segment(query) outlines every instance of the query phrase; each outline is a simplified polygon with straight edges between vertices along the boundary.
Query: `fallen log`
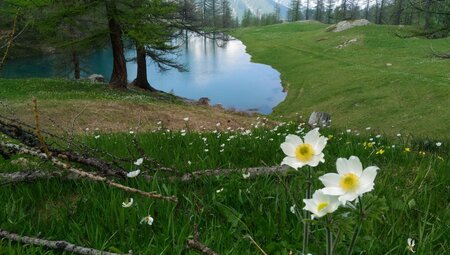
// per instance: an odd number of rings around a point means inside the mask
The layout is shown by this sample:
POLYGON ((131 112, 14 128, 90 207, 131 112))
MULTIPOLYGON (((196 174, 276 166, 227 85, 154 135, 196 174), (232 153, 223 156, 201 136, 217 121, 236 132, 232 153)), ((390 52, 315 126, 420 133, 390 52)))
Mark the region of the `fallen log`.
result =
MULTIPOLYGON (((76 254, 87 255, 124 255, 122 254, 102 251, 91 248, 87 248, 70 243, 66 241, 52 241, 33 237, 23 236, 6 231, 0 229, 0 238, 5 239, 11 240, 17 242, 39 246, 49 249, 65 252, 71 252, 76 254)), ((132 254, 131 251, 127 254, 132 254)))
MULTIPOLYGON (((67 159, 84 165, 93 167, 100 171, 104 174, 108 176, 115 176, 124 179, 126 179, 127 172, 123 169, 117 168, 112 167, 112 165, 105 161, 101 159, 90 157, 85 156, 73 151, 65 151, 56 149, 49 146, 48 148, 50 153, 60 158, 67 159)), ((27 146, 36 148, 40 146, 39 140, 37 136, 33 133, 17 125, 5 122, 0 119, 0 132, 1 132, 10 137, 19 141, 27 146)))
MULTIPOLYGON (((291 169, 286 166, 272 166, 270 167, 262 166, 260 167, 224 169, 197 170, 191 173, 187 173, 181 176, 172 176, 168 177, 168 180, 174 182, 188 182, 200 179, 206 177, 223 176, 227 176, 234 173, 245 175, 245 178, 253 179, 258 176, 276 174, 282 174, 287 172, 291 169)), ((71 175, 65 174, 60 171, 43 171, 38 170, 34 171, 23 172, 23 171, 8 173, 0 173, 0 179, 6 183, 27 182, 36 181, 41 179, 60 178, 65 178, 71 180, 80 178, 82 177, 74 174, 71 175)), ((147 181, 151 181, 154 177, 149 175, 141 174, 147 181)))
POLYGON ((75 174, 88 179, 95 181, 103 182, 112 187, 114 187, 130 193, 134 193, 148 198, 155 199, 159 199, 177 203, 178 201, 177 197, 173 196, 164 196, 155 192, 147 192, 134 188, 129 187, 115 182, 103 177, 87 172, 83 170, 72 167, 68 164, 61 161, 57 158, 53 156, 49 156, 41 152, 36 149, 26 147, 21 145, 8 143, 0 142, 0 147, 11 149, 16 151, 22 154, 26 154, 38 157, 44 160, 48 160, 52 162, 56 166, 75 174))

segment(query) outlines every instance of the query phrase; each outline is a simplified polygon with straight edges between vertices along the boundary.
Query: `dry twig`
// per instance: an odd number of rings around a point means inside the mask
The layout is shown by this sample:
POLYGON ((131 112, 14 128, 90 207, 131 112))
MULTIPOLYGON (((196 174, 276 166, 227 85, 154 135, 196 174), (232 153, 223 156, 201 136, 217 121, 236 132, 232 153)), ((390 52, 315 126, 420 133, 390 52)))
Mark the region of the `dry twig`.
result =
POLYGON ((218 255, 218 253, 217 253, 210 248, 205 245, 197 240, 188 240, 187 243, 188 248, 202 253, 208 255, 218 255))
POLYGON ((117 253, 107 252, 102 251, 91 248, 88 248, 75 245, 66 241, 53 241, 37 238, 19 235, 6 231, 0 229, 0 238, 4 238, 10 240, 26 244, 30 244, 44 247, 48 249, 52 249, 60 251, 71 252, 76 254, 87 255, 122 255, 117 253))

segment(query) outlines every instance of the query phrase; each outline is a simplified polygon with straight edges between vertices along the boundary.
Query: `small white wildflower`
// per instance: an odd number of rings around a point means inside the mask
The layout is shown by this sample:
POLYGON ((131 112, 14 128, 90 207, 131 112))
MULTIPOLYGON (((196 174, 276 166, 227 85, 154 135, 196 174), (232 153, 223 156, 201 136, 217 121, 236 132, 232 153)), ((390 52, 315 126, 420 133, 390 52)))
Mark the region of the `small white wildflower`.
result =
POLYGON ((144 159, 143 161, 143 158, 141 158, 137 159, 134 163, 134 165, 139 166, 143 163, 144 159))
POLYGON ((224 152, 224 149, 222 149, 219 151, 220 153, 224 152))
POLYGON ((223 192, 224 188, 220 188, 222 189, 216 190, 216 194, 217 193, 223 192))
POLYGON ((346 132, 349 133, 351 132, 351 129, 347 129, 346 132))
POLYGON ((376 135, 376 138, 381 138, 381 137, 380 133, 379 135, 376 135))
POLYGON ((131 199, 127 202, 123 202, 122 205, 123 208, 127 208, 131 207, 134 201, 133 198, 129 198, 131 199))
POLYGON ((372 128, 370 127, 366 127, 366 130, 370 130, 372 128))
POLYGON ((225 147, 225 144, 221 144, 220 147, 223 147, 221 148, 225 147))
POLYGON ((162 121, 158 121, 157 124, 157 125, 161 125, 162 123, 162 121))
POLYGON ((193 163, 190 161, 187 162, 189 166, 190 165, 193 163))
POLYGON ((250 177, 250 173, 246 173, 248 174, 242 174, 242 175, 244 179, 248 179, 250 177))
POLYGON ((127 173, 127 177, 129 178, 133 178, 138 176, 140 174, 140 170, 138 168, 138 170, 127 173))
POLYGON ((204 149, 204 152, 208 152, 210 150, 208 149, 204 149))
POLYGON ((154 221, 153 217, 152 217, 149 215, 141 219, 140 224, 144 224, 143 223, 147 224, 151 226, 152 225, 154 221))
POLYGON ((413 253, 417 252, 413 249, 415 249, 415 240, 411 238, 408 238, 407 241, 407 249, 413 253))
POLYGON ((130 134, 134 134, 134 131, 130 130, 132 131, 129 131, 130 134))
POLYGON ((189 117, 185 117, 183 120, 186 122, 189 121, 189 117))
POLYGON ((95 139, 99 139, 100 137, 100 135, 98 135, 94 136, 95 139))
POLYGON ((216 127, 218 127, 222 124, 219 122, 217 124, 216 122, 216 127))
POLYGON ((436 145, 438 147, 440 147, 442 144, 442 142, 437 142, 436 145))
POLYGON ((398 132, 397 137, 401 137, 401 134, 399 133, 398 132))
POLYGON ((89 131, 91 129, 87 128, 86 127, 85 131, 89 131))
POLYGON ((290 207, 290 212, 293 214, 297 213, 296 212, 296 205, 295 204, 290 207))

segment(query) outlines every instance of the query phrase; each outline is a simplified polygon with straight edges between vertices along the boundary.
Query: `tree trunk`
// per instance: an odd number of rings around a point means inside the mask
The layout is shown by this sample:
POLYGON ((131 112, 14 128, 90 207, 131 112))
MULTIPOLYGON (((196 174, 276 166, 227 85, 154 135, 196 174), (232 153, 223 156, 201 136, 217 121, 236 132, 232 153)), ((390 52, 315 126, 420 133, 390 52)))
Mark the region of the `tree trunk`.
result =
POLYGON ((424 28, 425 30, 429 30, 431 27, 431 16, 432 14, 430 8, 431 10, 431 6, 432 0, 426 0, 424 10, 425 10, 424 15, 425 22, 424 24, 424 28))
POLYGON ((342 6, 343 16, 343 20, 346 20, 347 12, 347 0, 343 0, 342 6))
POLYGON ((381 2, 379 12, 378 20, 377 24, 382 24, 383 20, 383 13, 385 0, 381 0, 381 2))
POLYGON ((146 52, 143 46, 136 45, 137 70, 137 76, 135 79, 131 84, 142 89, 153 91, 158 91, 150 85, 147 78, 146 52))
POLYGON ((78 80, 79 78, 80 80, 80 62, 79 57, 76 51, 77 50, 72 50, 72 60, 74 71, 74 79, 78 80))
POLYGON ((307 0, 307 4, 305 12, 305 19, 308 20, 309 20, 309 8, 310 0, 307 0))
POLYGON ((403 7, 402 4, 403 6, 402 0, 397 0, 397 10, 396 10, 394 23, 395 25, 399 25, 401 21, 401 15, 403 11, 403 7))
POLYGON ((121 26, 116 20, 114 16, 115 10, 114 1, 111 6, 109 4, 107 0, 106 5, 108 16, 108 22, 111 42, 113 54, 113 69, 111 77, 109 84, 111 88, 126 89, 127 87, 127 74, 126 63, 121 35, 122 35, 121 26))
POLYGON ((368 20, 369 10, 370 4, 370 0, 367 0, 366 4, 365 13, 365 19, 368 20))

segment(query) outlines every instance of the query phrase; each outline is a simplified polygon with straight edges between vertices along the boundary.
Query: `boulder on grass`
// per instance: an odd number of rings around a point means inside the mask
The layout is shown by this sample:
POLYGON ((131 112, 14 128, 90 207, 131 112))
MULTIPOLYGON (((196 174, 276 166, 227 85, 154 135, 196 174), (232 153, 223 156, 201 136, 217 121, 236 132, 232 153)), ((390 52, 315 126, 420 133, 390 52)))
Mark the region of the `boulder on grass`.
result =
POLYGON ((331 124, 331 116, 329 113, 323 112, 313 112, 310 116, 308 123, 311 128, 315 128, 318 127, 322 128, 325 127, 329 127, 331 124))
POLYGON ((331 26, 326 30, 328 31, 339 32, 344 31, 350 29, 354 27, 361 26, 365 26, 371 23, 368 20, 364 19, 359 19, 357 20, 345 20, 340 22, 335 25, 331 26))
POLYGON ((103 75, 97 74, 93 74, 88 77, 88 78, 91 83, 104 83, 105 79, 104 79, 103 75))

